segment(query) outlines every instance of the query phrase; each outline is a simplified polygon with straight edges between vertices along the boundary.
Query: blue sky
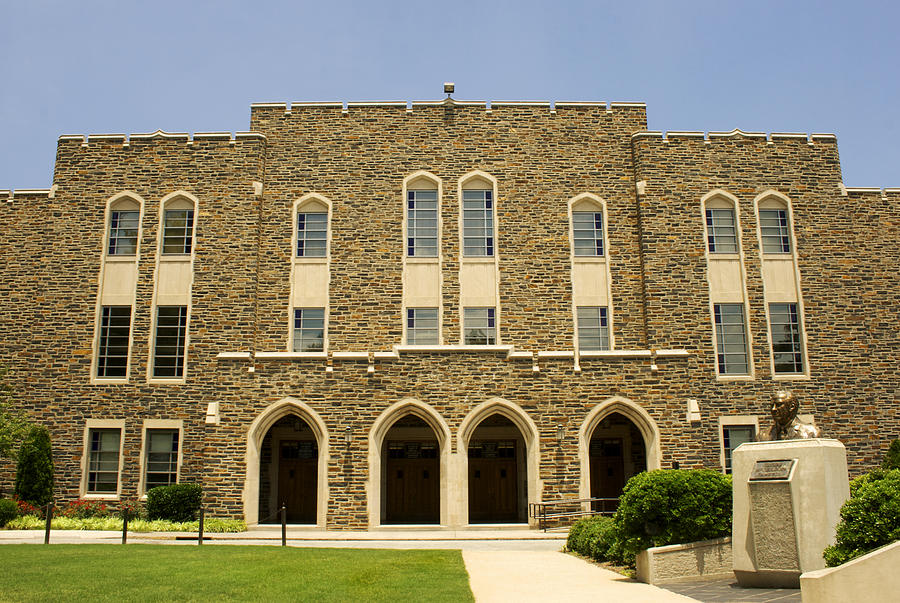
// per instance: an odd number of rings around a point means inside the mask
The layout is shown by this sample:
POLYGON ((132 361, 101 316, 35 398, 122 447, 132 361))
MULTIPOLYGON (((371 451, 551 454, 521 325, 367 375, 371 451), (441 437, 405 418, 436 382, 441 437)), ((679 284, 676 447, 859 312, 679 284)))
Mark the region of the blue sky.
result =
POLYGON ((57 138, 61 134, 221 131, 247 130, 250 102, 405 100, 440 100, 442 81, 456 82, 456 98, 468 100, 579 100, 647 102, 650 130, 831 132, 837 134, 846 186, 900 187, 900 2, 781 2, 546 1, 310 1, 93 1, 0 0, 0 188, 46 188, 50 185, 57 138))

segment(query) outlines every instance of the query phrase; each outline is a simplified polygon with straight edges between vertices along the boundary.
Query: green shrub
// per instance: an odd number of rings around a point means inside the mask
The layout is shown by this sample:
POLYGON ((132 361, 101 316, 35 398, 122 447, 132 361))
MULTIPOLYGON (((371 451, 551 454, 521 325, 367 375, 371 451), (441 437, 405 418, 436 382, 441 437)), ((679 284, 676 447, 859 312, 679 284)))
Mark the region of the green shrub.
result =
POLYGON ((15 501, 8 499, 0 499, 0 527, 4 526, 19 515, 18 510, 18 506, 15 501))
POLYGON ((851 481, 851 497, 841 508, 841 520, 838 524, 836 532, 836 544, 826 548, 823 555, 829 568, 840 565, 880 547, 900 539, 900 469, 892 470, 877 470, 851 481))
POLYGON ((620 559, 631 566, 638 551, 655 546, 701 541, 730 535, 732 522, 732 485, 730 477, 711 470, 656 470, 635 475, 626 483, 615 518, 620 559))
POLYGON ((147 498, 147 515, 150 520, 161 519, 177 522, 184 522, 196 520, 201 503, 202 489, 199 484, 174 484, 169 486, 159 486, 148 491, 147 498))
POLYGON ((900 439, 895 439, 890 445, 885 455, 882 466, 885 469, 900 469, 900 439))
POLYGON ((52 498, 54 479, 54 472, 49 431, 43 425, 35 425, 30 428, 20 449, 15 480, 15 494, 20 499, 37 506, 46 505, 52 498))
POLYGON ((619 544, 617 528, 612 517, 594 516, 576 521, 570 529, 567 542, 567 549, 598 561, 608 561, 621 563, 621 548, 619 544))

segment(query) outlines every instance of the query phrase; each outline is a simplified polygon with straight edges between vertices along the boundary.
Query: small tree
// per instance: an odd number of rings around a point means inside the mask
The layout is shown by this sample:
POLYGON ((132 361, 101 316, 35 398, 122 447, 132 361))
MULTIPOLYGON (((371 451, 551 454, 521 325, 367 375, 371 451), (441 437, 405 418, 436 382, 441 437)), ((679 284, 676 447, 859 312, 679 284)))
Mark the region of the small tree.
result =
POLYGON ((29 424, 24 414, 13 408, 13 390, 7 379, 8 371, 7 367, 0 367, 0 457, 15 460, 20 446, 29 428, 29 424))
POLYGON ((15 493, 18 498, 37 506, 46 505, 52 498, 54 479, 54 472, 49 431, 42 425, 33 425, 26 436, 19 453, 18 463, 15 481, 15 493))
POLYGON ((887 451, 884 458, 882 467, 885 469, 900 469, 900 439, 897 439, 892 442, 887 451))

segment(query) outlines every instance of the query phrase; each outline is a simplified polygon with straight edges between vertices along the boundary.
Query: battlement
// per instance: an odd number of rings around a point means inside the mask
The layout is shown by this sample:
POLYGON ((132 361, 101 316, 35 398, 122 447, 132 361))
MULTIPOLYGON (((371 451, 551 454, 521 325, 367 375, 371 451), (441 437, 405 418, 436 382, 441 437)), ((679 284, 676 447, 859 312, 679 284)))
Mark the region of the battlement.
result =
POLYGON ((846 187, 841 184, 839 185, 842 196, 863 199, 869 197, 879 197, 885 200, 895 197, 900 198, 900 188, 857 187, 846 187))
POLYGON ((265 134, 255 132, 196 132, 192 134, 186 133, 171 133, 158 130, 152 133, 118 134, 61 135, 58 140, 59 146, 78 145, 82 147, 101 147, 120 146, 124 148, 138 144, 150 144, 162 142, 175 142, 190 145, 201 143, 226 143, 230 145, 249 142, 255 143, 266 140, 265 134))
POLYGON ((18 199, 29 198, 53 198, 55 187, 51 187, 50 189, 18 189, 14 190, 4 189, 0 189, 0 201, 4 201, 11 202, 18 199))
POLYGON ((632 116, 636 113, 646 119, 646 103, 628 102, 544 101, 467 101, 447 98, 439 101, 381 101, 349 102, 331 101, 321 102, 255 103, 251 104, 251 115, 257 115, 262 113, 279 112, 287 115, 312 111, 319 118, 324 111, 342 115, 364 114, 374 110, 383 113, 384 110, 394 111, 399 114, 414 114, 420 112, 432 112, 440 108, 447 110, 454 109, 466 111, 480 110, 486 115, 498 112, 530 110, 534 112, 536 116, 540 114, 551 115, 590 112, 596 114, 622 114, 632 116))
POLYGON ((735 129, 729 132, 677 131, 653 131, 639 132, 632 135, 632 140, 636 142, 645 140, 666 142, 686 140, 702 141, 708 143, 735 138, 739 139, 743 138, 764 141, 769 144, 788 141, 801 142, 806 142, 811 145, 818 143, 837 144, 836 135, 829 133, 789 133, 775 132, 771 133, 757 132, 745 132, 739 129, 735 129))

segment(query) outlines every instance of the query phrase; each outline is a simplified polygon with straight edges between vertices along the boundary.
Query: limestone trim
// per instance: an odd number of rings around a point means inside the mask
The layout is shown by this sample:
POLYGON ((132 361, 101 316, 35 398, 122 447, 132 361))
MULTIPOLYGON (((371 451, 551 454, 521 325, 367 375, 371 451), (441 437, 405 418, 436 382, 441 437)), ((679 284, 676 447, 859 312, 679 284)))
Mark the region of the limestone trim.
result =
POLYGON ((242 497, 245 521, 249 525, 257 525, 259 516, 260 451, 264 439, 270 428, 280 419, 289 415, 295 415, 308 424, 316 438, 318 449, 317 519, 316 526, 324 528, 326 524, 328 497, 329 434, 326 425, 317 412, 307 404, 293 397, 286 397, 266 407, 253 421, 247 430, 246 473, 242 497))
POLYGON ((303 195, 293 203, 291 212, 292 230, 292 264, 290 273, 291 285, 291 298, 288 308, 286 343, 286 350, 292 354, 294 342, 294 315, 296 309, 311 307, 320 307, 324 308, 323 331, 323 352, 327 352, 329 345, 329 336, 330 292, 333 204, 330 198, 315 192, 303 195), (326 213, 326 248, 324 256, 297 256, 299 234, 298 227, 298 214, 306 210, 326 213), (324 301, 323 306, 297 305, 295 301, 298 290, 311 289, 305 279, 300 278, 300 270, 308 272, 310 277, 316 266, 320 267, 324 266, 325 273, 324 282, 318 282, 316 288, 325 290, 317 292, 324 301))
POLYGON ((184 190, 178 190, 163 197, 160 202, 158 221, 157 244, 154 273, 154 286, 152 303, 147 365, 147 382, 151 384, 185 383, 188 379, 190 336, 190 326, 192 310, 192 290, 197 243, 197 225, 200 219, 199 198, 184 190), (184 305, 187 311, 184 348, 183 373, 181 377, 153 377, 157 324, 157 308, 161 305, 184 305), (192 238, 190 254, 163 255, 163 250, 165 223, 165 211, 169 209, 193 208, 192 238), (177 290, 176 294, 163 297, 160 291, 161 275, 174 267, 186 264, 189 268, 177 275, 170 286, 172 290, 177 290))
POLYGON ((79 491, 80 498, 94 499, 115 500, 119 499, 122 489, 122 471, 124 460, 125 419, 95 419, 86 419, 83 434, 83 442, 81 462, 81 479, 79 491), (88 484, 90 445, 90 432, 95 429, 119 429, 119 443, 117 477, 117 488, 115 493, 91 493, 87 491, 88 484))
POLYGON ((128 357, 126 363, 126 373, 124 378, 110 378, 97 376, 99 358, 99 346, 102 308, 104 304, 104 287, 108 261, 117 264, 130 263, 136 285, 137 266, 140 255, 143 230, 142 230, 145 202, 142 196, 133 191, 127 190, 115 194, 107 200, 104 215, 104 231, 102 245, 94 323, 95 327, 92 342, 92 361, 90 375, 90 384, 118 384, 127 383, 130 377, 131 361, 131 352, 134 339, 134 304, 135 290, 131 290, 131 314, 129 330, 128 357), (139 214, 137 238, 135 254, 127 256, 108 256, 111 212, 124 204, 135 203, 139 214))
POLYGON ((501 324, 502 314, 499 290, 500 282, 499 259, 500 255, 498 235, 499 229, 499 217, 498 180, 493 176, 481 170, 473 170, 460 177, 458 181, 458 230, 460 301, 458 306, 459 318, 459 344, 465 344, 465 331, 464 308, 469 307, 493 307, 495 311, 496 346, 502 344, 501 324), (484 256, 466 257, 464 251, 464 212, 463 191, 470 189, 492 190, 493 236, 493 256, 484 256), (493 264, 493 270, 491 276, 493 283, 478 283, 487 290, 476 291, 468 290, 472 285, 466 277, 467 271, 479 265, 493 264), (484 303, 485 298, 494 299, 492 304, 484 303))
POLYGON ((457 432, 457 443, 456 448, 459 470, 457 476, 457 486, 462 497, 459 513, 462 525, 469 525, 468 493, 469 489, 468 478, 468 445, 479 424, 485 419, 494 414, 498 414, 510 420, 520 432, 525 443, 525 452, 527 484, 527 505, 541 501, 543 489, 543 481, 539 478, 540 450, 540 435, 534 420, 516 403, 495 396, 483 402, 470 411, 463 420, 457 432))
POLYGON ((404 398, 385 409, 373 423, 368 436, 368 459, 369 471, 366 483, 369 528, 382 526, 382 455, 384 440, 393 424, 402 417, 412 415, 422 420, 432 429, 438 442, 440 471, 440 526, 447 526, 450 522, 450 502, 451 466, 450 457, 452 441, 450 430, 445 420, 429 405, 414 398, 404 398))
POLYGON ((810 361, 808 354, 807 333, 804 304, 802 292, 794 217, 790 198, 776 190, 770 189, 758 195, 754 200, 754 209, 757 220, 757 232, 759 255, 763 279, 764 305, 767 335, 769 340, 768 350, 770 370, 774 381, 806 380, 811 378, 810 361), (793 281, 791 285, 795 293, 795 299, 783 299, 768 287, 766 278, 770 259, 784 257, 784 254, 766 254, 763 250, 762 232, 759 217, 759 209, 783 209, 787 210, 791 251, 789 259, 792 263, 793 281), (796 303, 799 323, 800 342, 803 364, 803 370, 797 373, 775 374, 775 367, 770 312, 770 303, 796 303))
POLYGON ((755 365, 753 355, 752 331, 749 321, 750 313, 749 302, 746 290, 746 268, 740 214, 740 203, 737 197, 723 189, 716 188, 700 198, 700 217, 702 225, 704 256, 706 260, 706 271, 709 295, 709 311, 711 330, 711 342, 714 355, 714 367, 717 380, 723 381, 755 380, 755 365), (741 303, 743 310, 747 363, 747 374, 720 373, 719 369, 717 337, 714 306, 721 303, 741 303), (733 209, 737 253, 711 253, 709 249, 706 216, 706 208, 729 208, 733 209), (722 285, 717 282, 723 279, 713 278, 713 273, 719 274, 725 272, 726 263, 738 262, 739 292, 739 300, 732 298, 722 285))
MULTIPOLYGON (((643 439, 646 453, 647 471, 661 469, 660 431, 656 422, 643 407, 627 398, 619 396, 613 396, 598 404, 591 409, 580 426, 578 434, 578 447, 581 470, 580 474, 579 497, 586 499, 591 497, 590 482, 590 463, 589 450, 591 437, 595 429, 604 418, 613 413, 619 413, 633 423, 639 430, 643 439)), ((585 509, 589 509, 589 504, 585 504, 585 509)))
POLYGON ((591 306, 598 305, 606 308, 607 318, 608 345, 610 350, 615 350, 614 325, 614 312, 612 298, 609 258, 608 216, 606 202, 599 196, 588 192, 577 195, 567 201, 570 266, 570 280, 572 288, 572 307, 573 343, 576 359, 580 355, 577 308, 581 306, 591 306), (603 226, 602 234, 603 240, 603 254, 599 256, 575 256, 574 226, 574 215, 576 211, 598 211, 602 214, 603 226), (605 274, 605 285, 603 293, 605 298, 605 303, 580 303, 579 296, 579 289, 583 289, 587 284, 581 282, 576 265, 594 265, 605 274))
POLYGON ((410 174, 403 179, 401 203, 402 213, 403 258, 402 285, 404 291, 401 310, 402 326, 402 342, 407 343, 407 308, 425 307, 411 300, 412 279, 412 270, 417 270, 420 277, 425 276, 427 268, 417 269, 410 266, 417 265, 437 266, 437 275, 435 305, 438 317, 438 344, 444 344, 443 329, 443 256, 442 251, 443 229, 442 203, 443 199, 443 181, 433 173, 423 170, 419 170, 410 174), (408 221, 407 196, 409 191, 418 189, 437 190, 437 252, 436 257, 409 256, 408 241, 408 221))
POLYGON ((184 430, 183 429, 183 420, 153 419, 144 419, 141 432, 141 445, 139 465, 139 480, 138 493, 141 498, 146 498, 145 483, 146 482, 148 446, 148 431, 158 429, 178 430, 177 468, 176 477, 176 483, 180 482, 181 478, 181 470, 183 459, 182 455, 184 430))

